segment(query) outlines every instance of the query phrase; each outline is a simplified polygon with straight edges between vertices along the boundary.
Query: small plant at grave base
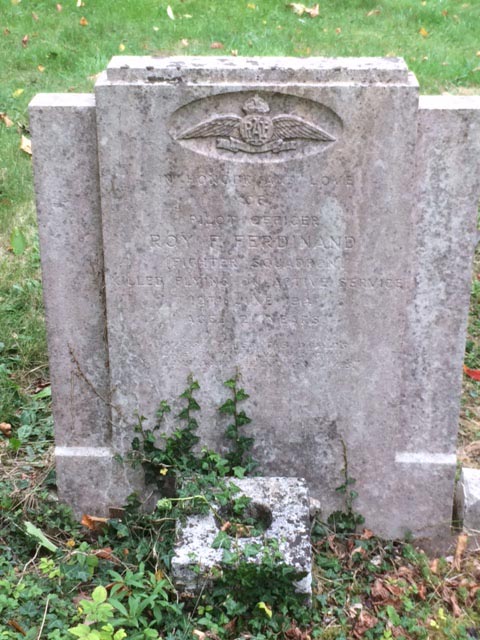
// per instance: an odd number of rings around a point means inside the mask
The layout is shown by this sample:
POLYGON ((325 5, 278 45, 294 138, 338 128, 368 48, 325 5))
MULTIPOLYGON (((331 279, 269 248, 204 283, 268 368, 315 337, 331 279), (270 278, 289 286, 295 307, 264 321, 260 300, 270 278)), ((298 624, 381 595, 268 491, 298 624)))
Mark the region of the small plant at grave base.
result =
POLYGON ((226 436, 233 445, 231 450, 226 457, 229 462, 232 469, 238 468, 244 468, 247 473, 252 473, 257 465, 252 459, 249 453, 255 440, 242 434, 241 428, 251 422, 251 419, 247 416, 243 410, 238 411, 238 403, 250 398, 243 388, 238 388, 239 375, 233 378, 228 380, 223 384, 232 390, 232 398, 227 400, 224 404, 219 407, 220 412, 232 417, 233 422, 226 427, 226 436))
POLYGON ((357 527, 364 523, 364 517, 354 511, 353 504, 358 495, 356 491, 351 488, 355 483, 355 479, 351 478, 348 471, 348 466, 347 451, 345 443, 342 438, 341 442, 343 455, 343 467, 342 471, 344 482, 335 490, 344 496, 344 509, 336 511, 330 514, 327 520, 328 524, 335 532, 344 534, 355 533, 357 527))
MULTIPOLYGON (((227 483, 221 480, 229 476, 242 477, 255 468, 256 464, 248 453, 253 443, 253 438, 246 437, 241 432, 241 427, 250 423, 250 419, 243 410, 238 411, 238 404, 249 397, 244 390, 237 387, 238 376, 225 381, 225 386, 232 390, 233 398, 229 399, 219 407, 219 412, 232 416, 233 422, 226 428, 226 436, 231 443, 231 448, 225 457, 216 452, 203 448, 200 453, 196 453, 195 448, 199 441, 197 434, 198 422, 192 413, 200 411, 200 406, 193 394, 201 388, 198 382, 190 376, 187 387, 179 397, 186 404, 175 417, 184 424, 171 434, 160 434, 164 446, 157 446, 158 438, 157 432, 162 426, 165 416, 171 412, 171 408, 167 401, 162 401, 157 412, 157 422, 152 431, 143 427, 144 418, 140 417, 135 430, 137 434, 132 443, 132 450, 127 459, 135 466, 142 465, 147 485, 156 486, 161 494, 176 501, 177 507, 181 504, 184 515, 187 508, 205 510, 215 495, 216 500, 222 507, 231 501, 238 488, 231 482, 227 483), (200 500, 199 495, 206 499, 200 500)), ((165 509, 167 502, 160 501, 160 506, 165 509)))

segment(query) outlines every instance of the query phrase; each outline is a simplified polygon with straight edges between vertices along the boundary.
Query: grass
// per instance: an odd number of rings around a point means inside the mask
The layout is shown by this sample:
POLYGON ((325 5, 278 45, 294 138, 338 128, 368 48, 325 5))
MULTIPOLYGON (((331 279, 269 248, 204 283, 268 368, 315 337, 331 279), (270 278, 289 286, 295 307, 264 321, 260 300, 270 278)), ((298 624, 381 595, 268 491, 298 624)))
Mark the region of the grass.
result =
MULTIPOLYGON (((12 424, 12 439, 0 438, 0 638, 68 638, 65 629, 78 618, 75 602, 98 584, 107 584, 113 569, 140 573, 140 560, 147 563, 136 582, 144 586, 159 569, 146 550, 156 532, 138 519, 132 524, 136 537, 120 523, 110 523, 108 535, 81 529, 55 501, 51 461, 52 427, 48 393, 48 373, 30 156, 20 149, 21 135, 29 136, 27 104, 37 92, 92 92, 95 78, 113 55, 184 55, 402 56, 417 76, 422 93, 480 93, 480 0, 346 0, 320 3, 319 17, 297 16, 287 2, 272 0, 242 1, 170 0, 171 17, 167 14, 168 0, 83 0, 0 0, 0 113, 9 116, 0 118, 0 423, 12 424), (40 527, 59 548, 52 556, 24 531, 27 519, 40 527), (17 237, 25 237, 25 250, 11 251, 17 237), (120 567, 104 549, 112 547, 121 557, 120 567), (211 49, 212 43, 220 43, 222 48, 211 49)), ((283 630, 284 636, 304 640, 318 631, 323 638, 471 638, 478 637, 480 568, 477 555, 431 563, 406 545, 391 545, 364 535, 340 537, 325 530, 316 537, 316 630, 310 625, 283 630)), ((480 467, 480 413, 478 407, 480 383, 465 378, 460 433, 461 460, 480 467)), ((480 370, 480 286, 477 278, 473 282, 466 365, 480 370)), ((202 633, 208 631, 208 602, 203 602, 202 633)), ((209 637, 229 635, 222 628, 209 637)), ((192 616, 185 637, 192 637, 192 616)), ((474 272, 480 274, 480 258, 476 260, 474 272)), ((125 589, 137 594, 130 582, 125 589)))

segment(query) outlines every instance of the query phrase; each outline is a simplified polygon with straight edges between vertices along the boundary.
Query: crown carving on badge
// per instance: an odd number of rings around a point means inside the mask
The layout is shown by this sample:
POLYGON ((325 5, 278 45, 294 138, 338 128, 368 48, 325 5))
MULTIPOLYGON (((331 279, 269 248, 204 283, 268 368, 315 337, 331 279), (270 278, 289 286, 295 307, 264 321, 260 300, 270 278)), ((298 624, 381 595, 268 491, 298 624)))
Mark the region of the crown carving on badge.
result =
POLYGON ((242 109, 246 114, 254 113, 268 113, 270 110, 268 103, 259 96, 255 95, 244 102, 242 109))

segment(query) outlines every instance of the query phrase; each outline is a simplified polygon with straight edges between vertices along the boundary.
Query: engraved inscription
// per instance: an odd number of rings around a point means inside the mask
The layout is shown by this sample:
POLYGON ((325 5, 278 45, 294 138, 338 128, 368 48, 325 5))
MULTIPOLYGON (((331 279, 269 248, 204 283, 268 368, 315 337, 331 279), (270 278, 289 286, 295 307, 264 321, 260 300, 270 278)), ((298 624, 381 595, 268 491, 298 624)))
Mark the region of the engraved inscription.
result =
POLYGON ((333 142, 335 138, 318 126, 298 116, 282 114, 270 117, 270 105, 257 94, 245 101, 242 107, 243 117, 236 115, 217 115, 190 128, 180 134, 177 139, 186 139, 216 137, 216 147, 237 153, 239 151, 255 154, 270 152, 279 153, 284 151, 297 149, 299 139, 304 139, 325 142, 333 142))

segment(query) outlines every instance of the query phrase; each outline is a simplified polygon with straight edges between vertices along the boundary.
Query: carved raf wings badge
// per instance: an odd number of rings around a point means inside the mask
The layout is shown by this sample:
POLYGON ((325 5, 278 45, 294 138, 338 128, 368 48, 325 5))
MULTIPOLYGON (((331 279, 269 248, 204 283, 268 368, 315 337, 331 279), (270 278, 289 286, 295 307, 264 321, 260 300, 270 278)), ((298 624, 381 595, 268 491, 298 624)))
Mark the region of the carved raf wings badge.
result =
POLYGON ((177 138, 186 139, 216 137, 216 147, 234 152, 259 153, 271 152, 276 153, 296 149, 298 140, 303 139, 317 141, 330 142, 336 139, 319 127, 298 116, 292 115, 278 115, 273 117, 269 116, 270 108, 266 101, 256 95, 248 99, 243 105, 242 110, 246 114, 242 117, 235 115, 219 115, 198 124, 182 132, 177 138))

